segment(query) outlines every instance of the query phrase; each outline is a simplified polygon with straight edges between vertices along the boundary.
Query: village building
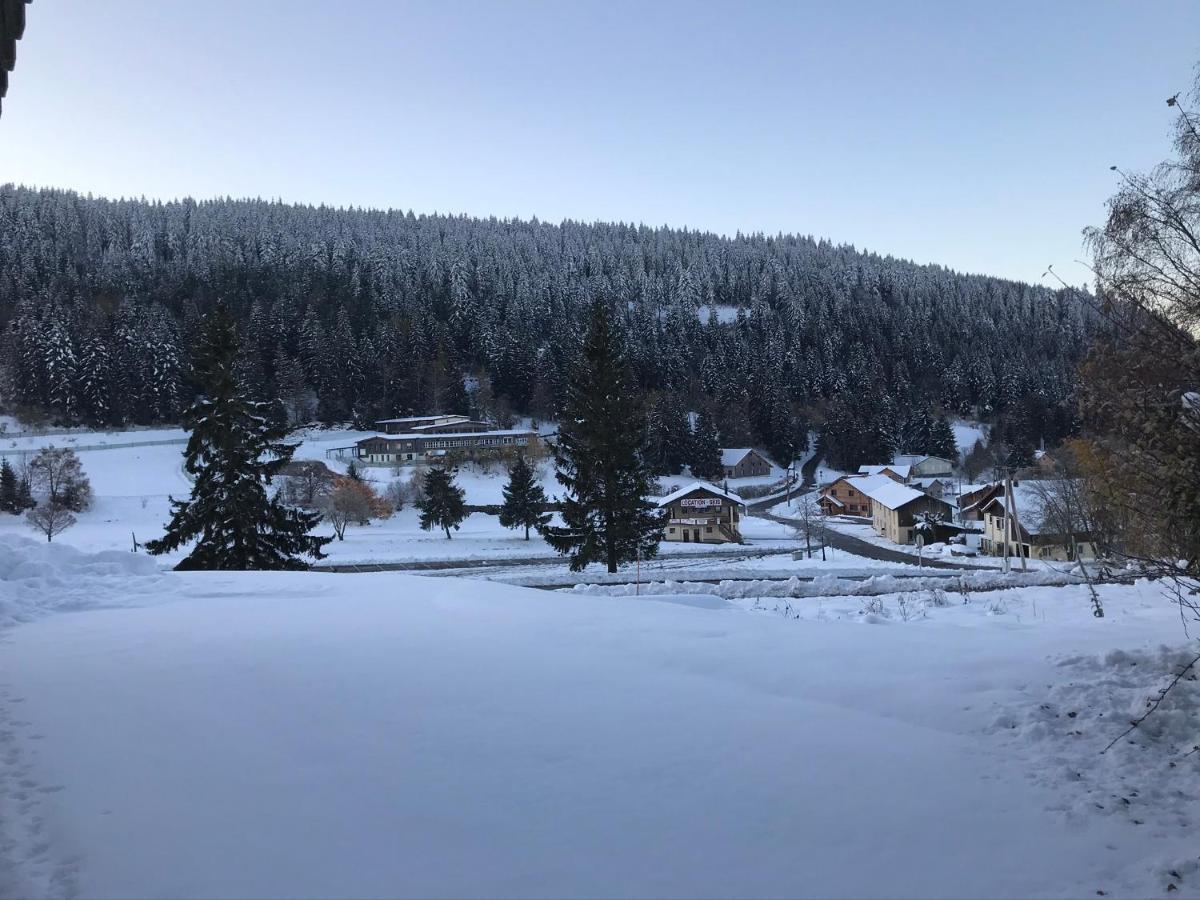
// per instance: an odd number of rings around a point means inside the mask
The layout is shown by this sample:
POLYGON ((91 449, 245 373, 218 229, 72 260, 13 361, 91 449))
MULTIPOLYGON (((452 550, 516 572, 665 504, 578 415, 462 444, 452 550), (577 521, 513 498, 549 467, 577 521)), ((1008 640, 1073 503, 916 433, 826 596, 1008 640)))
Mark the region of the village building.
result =
POLYGON ((722 465, 726 479, 735 479, 751 477, 762 477, 771 475, 773 468, 773 462, 760 452, 752 448, 722 449, 721 456, 722 465))
POLYGON ((664 540, 695 543, 743 543, 740 528, 741 509, 746 505, 740 497, 706 482, 695 482, 660 499, 658 506, 667 510, 667 519, 664 531, 664 540))
POLYGON ((365 465, 401 465, 437 461, 451 461, 472 458, 503 458, 521 454, 539 458, 543 452, 543 442, 536 430, 512 430, 421 432, 375 435, 356 442, 353 449, 354 458, 365 465))
POLYGON ((910 479, 912 473, 910 465, 898 465, 888 464, 886 465, 864 465, 860 466, 858 471, 860 475, 886 475, 896 481, 903 483, 907 483, 910 479))
POLYGON ((498 426, 490 422, 472 419, 468 416, 460 414, 445 415, 436 413, 435 415, 405 417, 379 420, 374 423, 384 434, 398 434, 417 433, 421 434, 442 433, 476 433, 497 430, 498 426))
POLYGON ((820 492, 817 503, 825 515, 844 515, 866 517, 871 517, 871 501, 866 491, 871 487, 888 483, 895 483, 895 474, 881 472, 869 475, 844 476, 837 479, 820 492))
POLYGON ((959 517, 960 522, 982 522, 984 518, 983 513, 984 507, 995 497, 1004 493, 1003 483, 998 483, 966 486, 959 495, 958 499, 959 517))
POLYGON ((941 498, 951 491, 952 485, 948 478, 922 477, 920 478, 913 478, 909 480, 908 484, 912 487, 932 496, 941 498))
POLYGON ((898 466, 903 465, 910 466, 910 477, 950 477, 953 473, 954 465, 952 461, 939 457, 920 454, 899 454, 894 457, 893 464, 898 466))
POLYGON ((1025 482, 1013 486, 1012 502, 1003 491, 991 498, 982 509, 984 532, 980 545, 982 552, 995 556, 1010 556, 1062 561, 1075 561, 1077 552, 1082 559, 1093 559, 1097 556, 1091 535, 1083 532, 1069 533, 1047 507, 1047 494, 1055 488, 1046 482, 1025 482), (1005 513, 1008 508, 1007 531, 1005 513))
POLYGON ((887 482, 871 486, 865 491, 871 500, 872 525, 877 534, 897 544, 915 543, 917 516, 921 514, 936 514, 941 516, 943 521, 949 522, 952 511, 951 505, 939 498, 931 496, 914 488, 888 480, 887 482))

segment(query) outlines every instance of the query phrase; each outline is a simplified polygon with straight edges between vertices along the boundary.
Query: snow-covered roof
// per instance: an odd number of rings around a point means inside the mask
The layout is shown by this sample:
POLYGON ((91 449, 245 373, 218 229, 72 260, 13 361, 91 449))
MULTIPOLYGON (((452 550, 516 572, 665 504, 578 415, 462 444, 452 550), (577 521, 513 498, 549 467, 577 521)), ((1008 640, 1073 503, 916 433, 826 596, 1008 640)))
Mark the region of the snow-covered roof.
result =
MULTIPOLYGON (((1046 502, 1045 491, 1054 489, 1052 481, 1027 481, 1014 486, 1013 493, 1015 503, 1016 517, 1024 530, 1031 535, 1037 535, 1043 533, 1046 527, 1046 502)), ((1002 511, 1009 504, 1006 494, 1000 494, 992 498, 985 506, 985 509, 996 503, 1002 511)))
POLYGON ((898 509, 918 499, 935 499, 920 491, 887 478, 887 483, 875 485, 863 492, 874 501, 889 509, 898 509))
POLYGON ((921 487, 928 487, 935 483, 944 484, 946 480, 945 476, 927 476, 923 477, 910 479, 909 484, 921 487))
POLYGON ((826 491, 839 481, 844 481, 865 494, 872 487, 888 483, 897 484, 893 479, 886 475, 878 474, 872 475, 844 475, 832 482, 827 486, 826 491))
POLYGON ((833 495, 823 495, 822 498, 827 502, 840 507, 844 507, 846 505, 833 495))
POLYGON ((993 486, 991 483, 980 483, 978 484, 966 484, 958 486, 957 495, 961 497, 962 496, 974 493, 993 486))
POLYGON ((659 508, 665 506, 695 491, 700 490, 710 493, 740 505, 746 504, 740 496, 724 490, 707 482, 696 481, 661 498, 658 503, 659 508))
POLYGON ((440 433, 432 432, 413 432, 386 434, 377 434, 357 441, 358 444, 372 440, 397 441, 417 439, 442 439, 451 440, 461 438, 469 438, 507 436, 525 436, 536 435, 538 432, 528 429, 512 429, 508 430, 498 430, 471 432, 440 433))
POLYGON ((866 475, 877 475, 883 472, 885 469, 894 472, 902 478, 907 479, 910 477, 912 465, 907 464, 888 464, 884 465, 864 465, 859 467, 859 473, 866 475))
POLYGON ((722 466, 727 467, 737 466, 749 453, 754 452, 752 448, 723 448, 721 451, 721 462, 722 466))
POLYGON ((460 414, 438 414, 402 417, 376 420, 374 424, 400 424, 408 422, 422 422, 431 420, 444 421, 466 420, 470 418, 466 415, 460 414))
POLYGON ((923 454, 898 454, 893 458, 893 463, 897 465, 904 465, 915 466, 929 460, 934 460, 944 463, 948 466, 953 466, 953 461, 944 458, 923 454))

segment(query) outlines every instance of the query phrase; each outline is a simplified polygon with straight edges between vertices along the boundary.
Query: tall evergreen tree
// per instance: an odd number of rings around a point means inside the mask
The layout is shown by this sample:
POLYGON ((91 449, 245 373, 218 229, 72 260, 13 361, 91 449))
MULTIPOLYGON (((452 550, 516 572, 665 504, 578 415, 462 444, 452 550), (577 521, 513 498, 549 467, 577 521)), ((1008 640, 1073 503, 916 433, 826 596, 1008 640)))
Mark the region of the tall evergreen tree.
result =
POLYGON ((952 427, 945 417, 939 417, 931 423, 928 443, 925 449, 926 454, 940 457, 957 463, 959 452, 952 427))
POLYGON ((548 499, 542 486, 536 479, 536 473, 522 455, 518 455, 510 470, 508 483, 503 490, 504 501, 499 514, 500 525, 507 528, 525 528, 525 539, 529 540, 531 528, 542 529, 552 517, 544 511, 548 499))
POLYGON ((6 457, 0 460, 0 511, 15 514, 20 512, 18 500, 18 479, 15 471, 6 457))
POLYGON ((464 506, 465 494, 463 489, 454 483, 454 472, 440 467, 432 467, 425 474, 423 484, 423 496, 416 504, 420 514, 420 524, 422 529, 427 530, 438 527, 443 529, 448 540, 452 538, 451 529, 458 530, 467 513, 464 506))
POLYGON ((185 452, 185 472, 194 479, 190 500, 172 500, 172 518, 163 537, 145 544, 151 554, 167 553, 195 540, 190 552, 175 568, 183 570, 305 569, 308 565, 301 557, 322 558, 322 548, 331 538, 308 534, 321 518, 319 513, 290 508, 268 495, 267 485, 291 459, 296 446, 284 443, 285 430, 264 404, 247 399, 234 374, 238 342, 234 320, 222 304, 209 317, 196 352, 198 377, 204 392, 184 414, 184 423, 191 433, 185 452))
POLYGON ((562 517, 565 525, 546 529, 546 541, 561 554, 570 554, 570 569, 577 572, 593 561, 605 562, 609 572, 615 572, 619 563, 656 556, 663 529, 663 516, 646 498, 650 492, 651 474, 645 460, 645 415, 618 336, 614 332, 610 315, 601 301, 593 304, 581 359, 574 370, 555 446, 557 478, 567 490, 562 517))
POLYGON ((719 440, 714 421, 707 412, 701 412, 697 417, 695 427, 690 444, 689 465, 693 476, 702 480, 714 481, 720 479, 724 473, 719 440))

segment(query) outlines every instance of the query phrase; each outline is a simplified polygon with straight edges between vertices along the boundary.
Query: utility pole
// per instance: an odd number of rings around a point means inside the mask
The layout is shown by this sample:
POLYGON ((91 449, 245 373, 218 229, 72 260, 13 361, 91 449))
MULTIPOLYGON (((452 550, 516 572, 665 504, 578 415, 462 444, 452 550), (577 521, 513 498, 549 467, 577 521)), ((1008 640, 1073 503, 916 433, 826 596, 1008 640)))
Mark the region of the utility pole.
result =
MULTIPOLYGON (((1015 494, 1012 483, 1012 470, 1006 470, 1006 474, 1008 479, 1008 489, 1011 494, 1012 517, 1019 536, 1020 523, 1019 520, 1019 513, 1017 508, 1015 494)), ((1021 543, 1018 539, 1018 555, 1020 559, 1022 572, 1027 572, 1027 567, 1026 557, 1021 548, 1021 543)))
POLYGON ((1003 505, 1004 509, 1003 524, 1003 570, 1006 575, 1010 572, 1009 551, 1010 521, 1011 495, 1011 485, 1007 469, 1004 469, 1004 488, 1005 492, 1003 505))

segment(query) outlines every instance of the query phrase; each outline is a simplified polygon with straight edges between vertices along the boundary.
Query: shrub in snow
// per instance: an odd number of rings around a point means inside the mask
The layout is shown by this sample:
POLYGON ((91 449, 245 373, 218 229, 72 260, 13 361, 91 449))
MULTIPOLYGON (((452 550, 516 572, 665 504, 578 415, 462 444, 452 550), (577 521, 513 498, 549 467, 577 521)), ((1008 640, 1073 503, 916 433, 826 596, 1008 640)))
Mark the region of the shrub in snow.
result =
POLYGON ((871 597, 864 605, 860 611, 860 615, 866 617, 889 618, 890 614, 884 602, 882 597, 871 597))

